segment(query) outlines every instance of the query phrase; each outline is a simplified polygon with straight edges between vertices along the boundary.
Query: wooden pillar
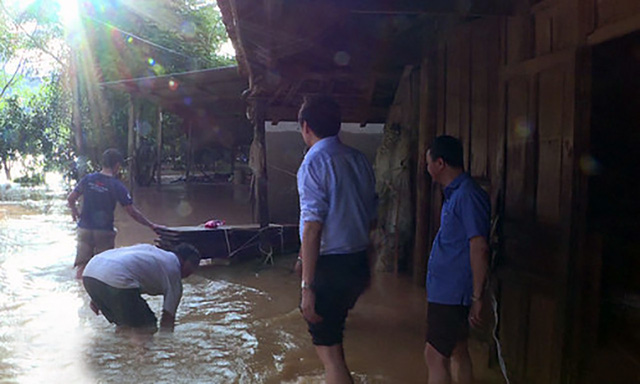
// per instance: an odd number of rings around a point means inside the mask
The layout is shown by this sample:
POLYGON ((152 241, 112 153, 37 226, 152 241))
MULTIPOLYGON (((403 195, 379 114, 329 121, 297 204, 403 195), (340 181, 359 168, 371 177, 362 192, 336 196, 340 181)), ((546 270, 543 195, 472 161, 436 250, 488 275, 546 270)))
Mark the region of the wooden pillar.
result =
POLYGON ((129 184, 129 188, 131 193, 133 193, 134 186, 135 154, 135 140, 134 123, 136 118, 135 113, 134 101, 130 98, 129 105, 128 128, 128 141, 127 154, 128 162, 129 184))
POLYGON ((254 221, 259 224, 261 228, 268 226, 269 222, 268 195, 267 182, 268 184, 266 157, 266 137, 265 128, 266 100, 262 99, 253 99, 253 113, 254 135, 250 150, 250 166, 253 172, 253 176, 254 180, 253 187, 254 200, 255 204, 254 211, 254 221))
POLYGON ((416 181, 416 218, 413 263, 413 282, 419 285, 424 285, 426 274, 426 263, 430 246, 429 210, 431 199, 431 182, 427 176, 426 153, 436 134, 437 123, 436 108, 437 110, 435 88, 436 82, 435 61, 428 57, 421 63, 420 79, 418 145, 418 155, 416 181))
POLYGON ((187 142, 186 155, 187 160, 186 163, 185 182, 188 182, 191 168, 193 160, 193 121, 189 119, 188 124, 187 142))
POLYGON ((162 139, 163 135, 162 120, 162 109, 159 105, 157 108, 157 135, 156 142, 157 146, 156 153, 156 170, 157 184, 161 186, 161 182, 162 170, 161 168, 162 164, 162 149, 163 145, 162 139))

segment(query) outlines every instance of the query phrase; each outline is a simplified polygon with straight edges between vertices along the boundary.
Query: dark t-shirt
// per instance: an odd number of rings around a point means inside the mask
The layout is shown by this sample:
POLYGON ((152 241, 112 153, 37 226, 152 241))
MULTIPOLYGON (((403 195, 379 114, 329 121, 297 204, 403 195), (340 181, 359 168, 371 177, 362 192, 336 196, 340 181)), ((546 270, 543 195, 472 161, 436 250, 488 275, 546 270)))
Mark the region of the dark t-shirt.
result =
POLYGON ((128 191, 122 182, 113 177, 105 175, 101 173, 92 173, 82 178, 74 190, 78 194, 83 196, 82 208, 78 225, 79 227, 87 229, 113 230, 114 213, 116 202, 120 202, 123 207, 133 203, 132 199, 128 191))

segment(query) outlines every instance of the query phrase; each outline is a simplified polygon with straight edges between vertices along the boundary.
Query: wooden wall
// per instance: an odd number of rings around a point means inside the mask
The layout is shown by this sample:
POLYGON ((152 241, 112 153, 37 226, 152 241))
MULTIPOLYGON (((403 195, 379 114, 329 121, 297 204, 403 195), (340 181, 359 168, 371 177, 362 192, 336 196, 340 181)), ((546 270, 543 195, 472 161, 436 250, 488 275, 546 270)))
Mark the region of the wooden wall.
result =
MULTIPOLYGON (((446 28, 439 34, 437 55, 437 134, 448 134, 461 138, 465 149, 465 167, 490 192, 494 214, 502 218, 502 251, 497 270, 500 332, 505 361, 513 383, 542 383, 581 382, 580 369, 590 340, 583 334, 593 331, 580 314, 595 313, 584 296, 594 285, 587 281, 595 276, 583 254, 585 237, 584 221, 586 178, 579 170, 578 161, 581 154, 588 153, 589 121, 589 46, 640 29, 640 0, 546 0, 522 3, 513 17, 487 18, 446 28)), ((430 225, 432 239, 439 226, 440 193, 432 191, 430 225)))
MULTIPOLYGON (((598 261, 588 248, 589 240, 586 235, 587 177, 579 170, 580 157, 589 153, 590 120, 591 46, 640 30, 640 0, 521 0, 511 17, 488 17, 464 23, 450 19, 440 24, 435 53, 426 53, 427 61, 436 65, 433 86, 436 96, 433 118, 437 135, 447 134, 462 138, 465 152, 465 167, 491 195, 493 216, 501 219, 500 257, 493 275, 496 283, 499 306, 499 335, 509 376, 512 383, 573 383, 590 382, 583 373, 591 352, 595 347, 594 326, 599 309, 597 302, 599 280, 598 261)), ((436 187, 431 187, 429 226, 432 240, 439 227, 441 194, 436 187)))

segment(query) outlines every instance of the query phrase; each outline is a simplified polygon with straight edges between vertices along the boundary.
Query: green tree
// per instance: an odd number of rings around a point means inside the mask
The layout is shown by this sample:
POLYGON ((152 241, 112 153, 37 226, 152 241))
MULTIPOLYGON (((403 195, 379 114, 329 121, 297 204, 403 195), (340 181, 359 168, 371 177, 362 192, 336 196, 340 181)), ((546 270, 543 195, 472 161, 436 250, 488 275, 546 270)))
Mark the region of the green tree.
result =
MULTIPOLYGON (((170 74, 234 64, 235 59, 222 56, 218 53, 221 45, 228 40, 220 13, 214 2, 198 0, 149 0, 133 3, 115 0, 97 10, 92 7, 83 10, 82 25, 82 38, 71 44, 77 54, 77 70, 80 93, 78 110, 83 114, 81 121, 86 155, 93 163, 105 147, 115 146, 124 151, 127 147, 128 108, 129 96, 122 92, 101 90, 99 84, 105 82, 170 74)), ((168 117, 166 113, 163 122, 165 142, 171 148, 179 147, 174 141, 180 141, 184 134, 181 127, 181 119, 168 117)), ((142 112, 140 119, 141 124, 146 122, 155 128, 155 106, 148 101, 136 100, 142 112)), ((143 130, 148 142, 154 144, 155 132, 143 130)))

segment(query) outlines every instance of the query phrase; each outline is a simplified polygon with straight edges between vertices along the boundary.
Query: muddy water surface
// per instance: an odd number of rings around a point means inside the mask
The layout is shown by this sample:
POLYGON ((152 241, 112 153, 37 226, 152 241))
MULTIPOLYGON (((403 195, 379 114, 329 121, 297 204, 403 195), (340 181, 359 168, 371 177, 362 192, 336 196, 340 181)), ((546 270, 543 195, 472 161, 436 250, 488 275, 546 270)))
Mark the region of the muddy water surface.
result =
MULTIPOLYGON (((322 368, 315 354, 297 307, 299 280, 290 270, 296 256, 276 256, 276 266, 264 266, 260 259, 229 267, 208 266, 184 281, 184 296, 178 311, 175 334, 157 335, 150 341, 136 342, 115 334, 113 325, 89 311, 87 297, 80 283, 73 278, 74 228, 61 195, 51 200, 26 203, 0 203, 0 383, 322 383, 322 368)), ((424 327, 424 291, 405 280, 379 274, 375 280, 372 289, 363 296, 350 316, 347 326, 345 345, 348 363, 357 383, 425 383, 426 371, 422 358, 424 327)), ((192 186, 172 185, 136 190, 134 196, 136 203, 152 220, 169 225, 195 225, 211 218, 225 219, 230 224, 247 223, 251 218, 245 190, 235 190, 230 186, 192 186)), ((152 241, 155 235, 134 222, 118 209, 116 223, 119 230, 117 241, 119 246, 152 241)), ((162 299, 154 296, 148 300, 152 309, 159 313, 162 299)))

